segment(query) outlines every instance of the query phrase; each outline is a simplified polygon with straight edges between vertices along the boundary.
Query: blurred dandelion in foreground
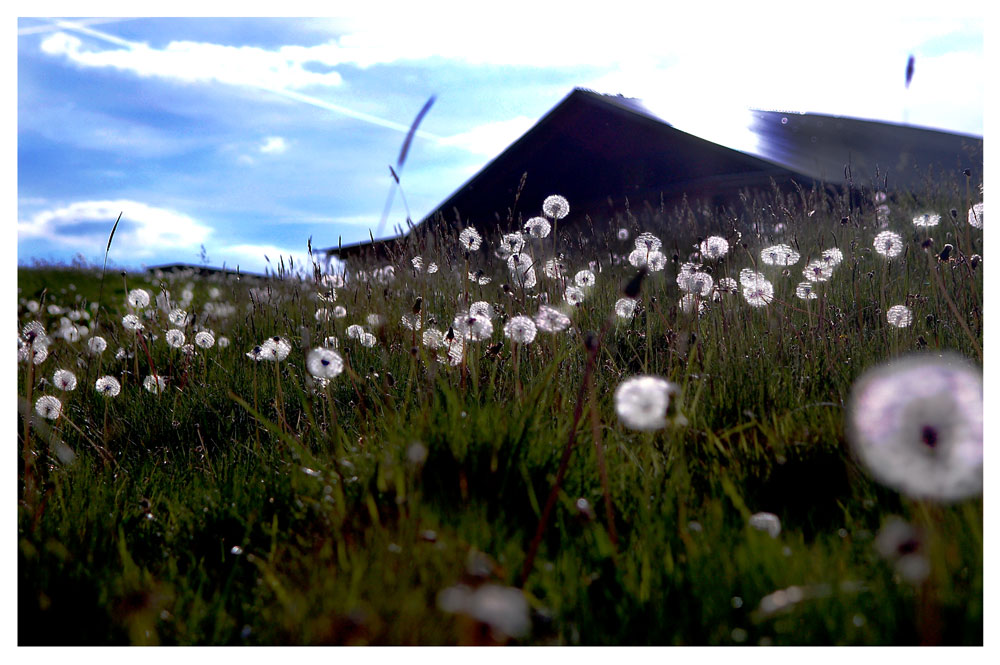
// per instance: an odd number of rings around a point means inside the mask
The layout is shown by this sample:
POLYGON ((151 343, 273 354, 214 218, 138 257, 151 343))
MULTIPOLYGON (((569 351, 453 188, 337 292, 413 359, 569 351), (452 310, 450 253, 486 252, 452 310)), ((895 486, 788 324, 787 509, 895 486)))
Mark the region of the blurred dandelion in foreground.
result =
POLYGON ((627 240, 629 236, 629 231, 625 228, 619 228, 617 234, 617 238, 622 241, 627 240))
POLYGON ((308 355, 306 361, 306 368, 314 378, 330 379, 335 377, 341 373, 343 369, 343 361, 340 355, 336 352, 330 349, 319 347, 313 349, 308 355))
POLYGON ((618 318, 629 319, 635 315, 637 301, 634 298, 622 297, 615 302, 615 313, 618 318))
POLYGON ((102 376, 95 381, 95 388, 97 392, 106 397, 116 397, 120 392, 121 387, 119 382, 112 376, 102 376))
POLYGON ((748 521, 749 526, 759 531, 767 532, 773 538, 777 538, 781 531, 781 525, 780 520, 777 515, 767 512, 759 512, 752 515, 748 521))
POLYGON ((35 410, 38 415, 48 420, 55 420, 60 416, 62 409, 62 404, 60 400, 53 396, 47 395, 39 398, 35 404, 35 410))
POLYGON ((493 584, 486 584, 475 589, 463 584, 444 589, 437 595, 437 605, 443 612, 465 615, 490 627, 494 639, 501 640, 526 636, 530 632, 531 622, 528 602, 521 590, 513 587, 505 587, 493 584))
POLYGON ((482 238, 478 231, 473 227, 467 227, 459 234, 459 243, 464 249, 471 252, 478 250, 482 242, 482 238))
POLYGON ((908 327, 912 322, 913 317, 910 309, 904 305, 896 305, 889 308, 887 312, 887 317, 888 323, 895 327, 900 328, 908 327))
POLYGON ((762 262, 768 265, 788 266, 796 263, 802 258, 800 254, 787 244, 779 244, 762 249, 760 253, 760 258, 762 262))
POLYGON ((53 384, 62 391, 74 391, 77 385, 77 378, 71 371, 64 369, 57 369, 53 375, 53 384))
POLYGON ((504 334, 514 342, 521 344, 529 344, 535 339, 537 331, 535 324, 529 317, 523 315, 519 315, 510 319, 504 327, 504 334))
POLYGON ((143 384, 146 390, 154 394, 162 394, 166 388, 166 380, 162 377, 155 375, 150 375, 145 377, 143 384))
POLYGON ((883 231, 876 235, 873 242, 873 246, 878 253, 888 258, 892 258, 897 256, 903 251, 903 241, 899 234, 891 231, 883 231))
POLYGON ((716 260, 726 255, 729 250, 729 245, 726 239, 720 236, 710 236, 700 243, 700 249, 703 260, 716 260))
POLYGON ((977 495, 982 491, 983 439, 983 385, 981 373, 961 357, 954 355, 937 356, 924 355, 905 358, 869 370, 855 383, 849 403, 847 429, 855 453, 877 480, 911 497, 955 501, 977 495))
POLYGON ((571 321, 569 317, 561 312, 551 307, 542 305, 535 316, 534 321, 536 328, 544 332, 549 332, 553 333, 562 331, 569 326, 571 321))
POLYGON ((549 236, 551 229, 551 224, 543 217, 535 217, 528 219, 524 226, 524 227, 531 237, 540 239, 549 236))
POLYGON ((897 573, 908 582, 915 584, 922 582, 930 574, 930 562, 925 554, 924 537, 922 532, 898 516, 891 516, 882 526, 874 541, 875 550, 884 558, 893 565, 897 573))
POLYGON ((550 195, 543 201, 542 208, 543 214, 550 218, 558 220, 566 217, 569 212, 569 203, 565 197, 558 195, 550 195))
POLYGON ((925 212, 916 216, 912 219, 914 226, 921 228, 930 228, 938 225, 941 219, 941 215, 929 212, 925 212))
POLYGON ((668 381, 656 376, 643 375, 630 378, 620 384, 616 390, 614 396, 616 413, 624 426, 634 430, 651 431, 661 429, 667 425, 667 415, 671 397, 676 394, 677 388, 668 381))
POLYGON ((984 206, 983 202, 978 202, 969 209, 968 216, 968 223, 972 226, 979 229, 983 228, 983 220, 984 206))

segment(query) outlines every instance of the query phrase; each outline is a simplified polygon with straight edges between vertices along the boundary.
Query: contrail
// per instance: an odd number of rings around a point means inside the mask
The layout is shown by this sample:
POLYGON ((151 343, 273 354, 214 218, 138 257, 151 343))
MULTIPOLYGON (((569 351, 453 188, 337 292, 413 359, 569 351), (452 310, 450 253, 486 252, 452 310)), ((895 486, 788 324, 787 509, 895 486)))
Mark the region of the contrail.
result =
MULTIPOLYGON (((320 99, 282 88, 278 88, 264 85, 255 85, 254 87, 283 97, 359 120, 374 125, 394 130, 407 135, 412 127, 335 104, 320 99)), ((120 38, 76 22, 56 19, 52 21, 53 29, 62 29, 79 32, 98 39, 132 50, 145 46, 145 45, 120 38)), ((445 138, 425 131, 417 130, 414 135, 443 144, 447 143, 445 138)), ((42 32, 37 28, 24 28, 32 32, 42 32)), ((19 34, 30 34, 19 30, 19 34)))

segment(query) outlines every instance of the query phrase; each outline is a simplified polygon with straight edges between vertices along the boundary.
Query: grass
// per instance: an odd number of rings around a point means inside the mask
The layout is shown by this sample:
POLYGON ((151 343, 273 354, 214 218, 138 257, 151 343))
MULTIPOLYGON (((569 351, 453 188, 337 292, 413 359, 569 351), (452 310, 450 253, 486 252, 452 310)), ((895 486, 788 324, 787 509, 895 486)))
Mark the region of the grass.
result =
MULTIPOLYGON (((412 270, 409 255, 392 258, 395 279, 348 280, 331 304, 318 302, 316 274, 230 278, 108 273, 96 326, 100 270, 81 266, 19 269, 19 323, 39 320, 53 337, 67 311, 90 311, 89 334, 106 337, 109 350, 94 357, 85 342, 56 338, 36 372, 19 363, 18 395, 56 394, 64 404, 60 419, 20 427, 18 566, 19 644, 981 644, 983 640, 983 500, 940 505, 908 498, 875 482, 850 453, 844 434, 845 403, 860 373, 902 353, 948 349, 981 363, 983 281, 969 257, 981 253, 982 233, 947 213, 969 209, 963 182, 894 198, 888 228, 902 234, 906 250, 891 262, 874 252, 875 212, 818 191, 755 197, 727 215, 696 209, 630 211, 609 222, 606 236, 570 238, 572 211, 556 242, 573 274, 595 260, 596 279, 565 333, 543 333, 514 353, 501 325, 515 314, 535 315, 542 297, 559 304, 563 286, 539 273, 537 288, 520 289, 488 246, 468 257, 469 269, 494 277, 488 285, 469 284, 456 237, 438 237, 422 258, 441 267, 434 275, 412 270), (679 310, 676 273, 703 235, 727 236, 731 253, 710 265, 715 279, 758 265, 761 248, 784 241, 803 254, 788 276, 771 266, 758 266, 775 285, 774 301, 754 309, 738 294, 725 294, 699 318, 679 310), (524 587, 531 628, 503 630, 502 620, 448 608, 446 589, 519 586, 533 536, 571 434, 576 442, 524 587), (187 358, 165 343, 166 313, 152 306, 141 347, 120 324, 128 289, 190 293, 188 342, 202 326, 232 341, 187 358), (421 313, 446 332, 466 293, 496 309, 490 340, 468 343, 461 366, 443 364, 399 321, 421 297, 421 313), (645 373, 661 376, 681 387, 673 409, 687 421, 653 432, 629 431, 616 418, 613 391, 627 377, 645 373), (910 583, 873 548, 874 536, 893 514, 922 529, 930 573, 923 582, 910 583), (664 239, 667 268, 644 278, 634 319, 608 318, 636 270, 624 260, 641 230, 664 239), (834 246, 845 258, 808 306, 794 294, 804 264, 834 246), (336 336, 347 368, 324 388, 310 379, 304 357, 327 336, 336 336), (252 362, 245 353, 274 334, 290 341, 293 351, 280 363, 252 362), (776 539, 747 525, 758 511, 775 512, 783 528, 776 539), (911 307, 915 323, 899 330, 886 324, 885 311, 895 303, 911 307), (60 394, 49 381, 56 368, 70 368, 80 381, 77 390, 60 394), (102 373, 122 381, 121 395, 106 400, 92 388, 102 373), (141 388, 151 362, 169 384, 161 396, 141 388), (928 235, 908 221, 928 209, 943 214, 928 235), (345 334, 348 324, 364 325, 377 339, 370 349, 345 334), (595 349, 587 390, 587 334, 607 327, 595 349), (773 593, 793 588, 794 604, 768 612, 773 593), (343 305, 348 316, 317 321, 315 311, 343 305), (947 261, 937 259, 946 242, 954 245, 947 261), (119 347, 135 356, 116 361, 119 347)), ((527 244, 536 262, 551 257, 552 237, 527 244)))

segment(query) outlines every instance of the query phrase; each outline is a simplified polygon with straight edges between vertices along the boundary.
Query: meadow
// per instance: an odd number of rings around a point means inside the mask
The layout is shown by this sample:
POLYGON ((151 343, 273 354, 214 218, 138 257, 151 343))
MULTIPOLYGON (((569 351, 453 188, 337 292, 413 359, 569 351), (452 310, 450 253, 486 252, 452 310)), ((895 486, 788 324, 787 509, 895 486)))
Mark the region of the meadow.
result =
POLYGON ((625 208, 592 236, 564 199, 538 201, 522 233, 500 237, 475 220, 403 255, 331 273, 321 266, 279 266, 271 276, 128 273, 85 265, 18 268, 18 639, 20 644, 271 644, 808 645, 983 644, 982 368, 983 276, 981 188, 962 177, 907 194, 851 196, 817 190, 747 195, 738 210, 625 208))

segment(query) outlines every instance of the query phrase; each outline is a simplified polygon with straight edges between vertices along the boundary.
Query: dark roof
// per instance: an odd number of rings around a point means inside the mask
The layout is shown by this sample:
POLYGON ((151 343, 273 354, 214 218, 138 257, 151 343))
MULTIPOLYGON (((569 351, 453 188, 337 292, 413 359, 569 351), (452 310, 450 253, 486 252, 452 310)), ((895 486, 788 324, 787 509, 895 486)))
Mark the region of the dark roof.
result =
POLYGON ((570 201, 572 220, 580 221, 588 214, 597 225, 621 208, 627 198, 633 209, 647 202, 654 206, 698 199, 719 206, 738 201, 739 193, 747 189, 828 183, 844 184, 847 165, 856 185, 871 185, 877 172, 890 189, 914 189, 932 174, 957 173, 964 167, 982 173, 982 138, 898 125, 815 114, 750 111, 745 122, 754 143, 739 150, 678 129, 649 110, 639 100, 575 89, 528 131, 444 201, 408 233, 394 238, 327 249, 327 253, 346 257, 371 252, 382 255, 428 240, 427 226, 460 228, 471 223, 488 235, 517 228, 524 219, 539 214, 544 197, 558 192, 570 201))

